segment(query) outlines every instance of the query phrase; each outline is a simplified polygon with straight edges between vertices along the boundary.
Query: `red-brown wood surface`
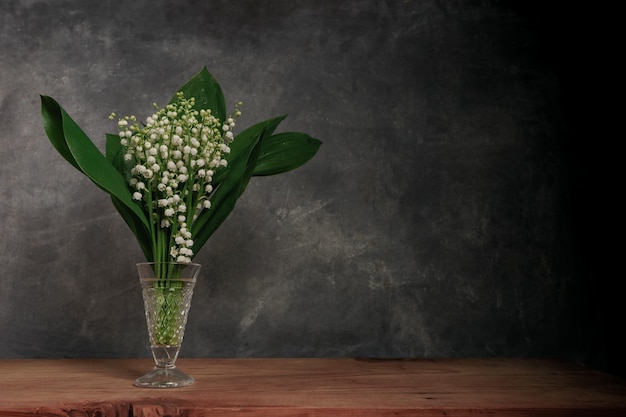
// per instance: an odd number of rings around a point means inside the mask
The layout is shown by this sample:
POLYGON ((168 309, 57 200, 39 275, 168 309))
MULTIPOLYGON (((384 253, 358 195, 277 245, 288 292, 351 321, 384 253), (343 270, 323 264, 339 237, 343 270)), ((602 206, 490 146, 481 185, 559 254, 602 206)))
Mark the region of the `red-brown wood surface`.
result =
POLYGON ((626 380, 561 361, 532 359, 452 359, 430 360, 282 359, 179 359, 177 366, 197 379, 192 387, 172 389, 155 389, 135 388, 132 384, 135 378, 151 368, 152 361, 145 359, 0 360, 0 417, 51 416, 149 417, 156 416, 278 416, 580 416, 626 416, 626 380))

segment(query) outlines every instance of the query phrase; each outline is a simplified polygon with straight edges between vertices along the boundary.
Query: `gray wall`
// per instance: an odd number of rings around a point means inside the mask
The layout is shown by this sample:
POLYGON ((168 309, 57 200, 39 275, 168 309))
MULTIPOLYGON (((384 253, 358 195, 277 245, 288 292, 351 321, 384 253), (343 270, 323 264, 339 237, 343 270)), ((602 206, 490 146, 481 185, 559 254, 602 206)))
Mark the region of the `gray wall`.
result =
POLYGON ((557 39, 548 35, 554 17, 546 11, 505 6, 503 2, 279 0, 265 1, 82 1, 0 0, 0 215, 0 358, 148 356, 149 352, 135 264, 143 258, 134 239, 104 194, 57 156, 45 136, 39 114, 39 93, 55 97, 101 148, 115 126, 106 119, 110 111, 146 117, 154 101, 163 105, 177 88, 205 65, 222 84, 229 107, 239 100, 244 102, 240 128, 276 115, 289 114, 281 129, 304 131, 325 142, 317 156, 305 168, 280 176, 254 179, 232 215, 195 259, 205 266, 192 305, 182 356, 352 356, 385 357, 549 356, 566 358, 598 367, 606 366, 601 330, 595 330, 596 306, 580 264, 572 200, 573 162, 566 144, 567 116, 561 104, 563 90, 557 39))

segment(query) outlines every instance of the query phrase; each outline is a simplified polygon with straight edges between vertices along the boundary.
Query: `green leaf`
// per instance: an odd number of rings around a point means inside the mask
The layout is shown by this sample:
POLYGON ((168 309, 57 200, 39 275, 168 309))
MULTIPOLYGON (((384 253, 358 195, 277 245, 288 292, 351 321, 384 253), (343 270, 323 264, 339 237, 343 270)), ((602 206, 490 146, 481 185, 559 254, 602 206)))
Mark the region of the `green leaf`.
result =
POLYGON ((234 140, 230 145, 231 151, 228 157, 230 158, 237 157, 238 153, 244 150, 249 150, 248 146, 251 141, 256 140, 258 135, 261 134, 265 137, 271 136, 280 123, 284 120, 286 116, 279 116, 258 123, 248 128, 237 134, 234 140))
MULTIPOLYGON (((194 108, 198 111, 202 109, 211 109, 213 115, 223 122, 226 117, 226 110, 225 99, 221 88, 218 82, 209 72, 205 66, 200 72, 193 77, 177 91, 183 93, 186 98, 195 97, 195 103, 194 108)), ((170 104, 177 99, 175 94, 170 101, 170 104)))
POLYGON ((231 146, 231 152, 228 156, 228 168, 218 172, 214 178, 214 182, 217 186, 211 197, 212 207, 200 213, 193 226, 194 243, 193 250, 196 255, 205 243, 229 215, 234 208, 237 200, 243 194, 252 175, 269 175, 294 169, 309 160, 316 152, 322 142, 301 133, 288 133, 276 135, 272 135, 278 125, 285 117, 281 116, 258 123, 248 128, 237 135, 231 146), (260 174, 255 173, 265 152, 265 166, 260 174), (268 147, 266 141, 271 141, 268 147))
POLYGON ((62 115, 61 108, 55 100, 50 97, 41 95, 41 110, 44 128, 45 131, 51 143, 61 156, 73 166, 80 171, 82 171, 70 150, 65 139, 62 123, 62 115))
MULTIPOLYGON (((154 254, 150 232, 135 212, 113 195, 111 195, 111 199, 114 206, 129 228, 135 236, 145 256, 147 261, 154 261, 154 254)), ((122 176, 124 173, 123 148, 118 135, 106 134, 106 158, 122 176)))
POLYGON ((239 185, 237 197, 238 198, 242 195, 245 190, 254 171, 261 149, 265 136, 265 130, 263 130, 259 138, 258 142, 252 149, 249 156, 246 160, 245 168, 239 185))
POLYGON ((130 209, 146 227, 150 227, 147 218, 139 204, 134 201, 124 178, 102 154, 88 137, 57 102, 52 98, 42 96, 42 113, 47 134, 53 145, 66 160, 92 180, 96 185, 116 198, 130 209))
POLYGON ((218 184, 228 175, 232 165, 232 161, 236 160, 241 153, 250 153, 250 144, 254 141, 258 140, 259 136, 267 137, 271 136, 279 124, 284 120, 285 116, 280 116, 260 122, 246 129, 238 134, 230 145, 231 150, 229 154, 226 158, 229 163, 227 168, 217 171, 213 178, 213 183, 214 185, 218 184))
POLYGON ((296 132, 288 132, 274 135, 264 140, 258 160, 255 167, 253 175, 258 176, 274 175, 286 172, 292 170, 301 166, 310 160, 317 152, 321 145, 320 141, 304 133, 296 132))
POLYGON ((115 168, 123 177, 124 175, 123 148, 121 144, 119 136, 111 134, 106 134, 106 158, 115 168))
POLYGON ((266 129, 272 130, 272 126, 280 122, 274 118, 250 127, 240 134, 243 138, 236 153, 231 152, 229 162, 228 169, 225 176, 216 187, 211 196, 212 207, 200 213, 192 227, 192 233, 194 237, 193 251, 195 255, 234 209, 236 202, 245 189, 253 170, 266 129), (241 148, 241 143, 247 145, 241 148))
POLYGON ((142 222, 130 208, 119 200, 115 196, 111 195, 111 199, 114 206, 136 238, 148 262, 154 261, 153 256, 152 241, 149 230, 146 227, 142 222))

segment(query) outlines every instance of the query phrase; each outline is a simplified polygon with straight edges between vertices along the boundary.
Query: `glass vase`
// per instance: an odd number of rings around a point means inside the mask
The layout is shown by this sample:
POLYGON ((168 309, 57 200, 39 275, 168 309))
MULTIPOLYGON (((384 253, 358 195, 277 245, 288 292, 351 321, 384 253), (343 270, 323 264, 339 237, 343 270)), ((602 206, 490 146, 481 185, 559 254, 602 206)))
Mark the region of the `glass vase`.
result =
POLYGON ((195 379, 176 368, 175 363, 182 343, 194 287, 201 265, 192 263, 167 263, 149 262, 137 264, 140 280, 150 343, 155 365, 151 371, 136 379, 134 385, 140 387, 163 388, 172 388, 192 385, 195 379))

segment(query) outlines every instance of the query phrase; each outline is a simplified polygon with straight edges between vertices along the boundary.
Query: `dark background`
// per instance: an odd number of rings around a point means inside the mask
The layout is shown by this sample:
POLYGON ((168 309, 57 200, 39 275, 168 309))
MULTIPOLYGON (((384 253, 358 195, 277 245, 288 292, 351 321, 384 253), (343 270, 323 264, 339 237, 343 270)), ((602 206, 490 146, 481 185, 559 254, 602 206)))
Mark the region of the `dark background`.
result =
POLYGON ((593 368, 624 375, 620 338, 623 316, 614 263, 621 256, 610 236, 619 236, 615 215, 620 188, 613 184, 616 137, 604 98, 614 55, 600 29, 607 26, 601 16, 586 9, 499 1, 304 1, 82 1, 0 0, 0 266, 0 358, 116 357, 148 356, 149 352, 135 263, 144 260, 133 237, 104 194, 58 156, 45 137, 40 118, 39 94, 54 96, 101 149, 105 133, 116 129, 107 118, 111 111, 146 118, 153 102, 164 104, 177 88, 204 66, 220 81, 230 108, 240 99, 244 104, 238 130, 270 117, 289 114, 281 129, 307 132, 325 142, 317 156, 302 169, 280 176, 254 179, 233 213, 195 259, 203 265, 202 278, 197 285, 181 355, 210 357, 255 356, 444 357, 502 356, 566 358, 593 368))

